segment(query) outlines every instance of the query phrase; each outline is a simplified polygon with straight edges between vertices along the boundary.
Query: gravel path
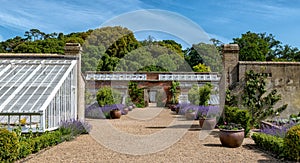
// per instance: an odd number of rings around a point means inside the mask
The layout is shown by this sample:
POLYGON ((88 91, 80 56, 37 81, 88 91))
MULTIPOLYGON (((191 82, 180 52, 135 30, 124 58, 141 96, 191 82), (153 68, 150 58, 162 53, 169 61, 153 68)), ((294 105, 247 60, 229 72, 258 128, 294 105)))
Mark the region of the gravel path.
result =
POLYGON ((30 155, 26 160, 21 161, 41 163, 44 162, 132 162, 281 162, 256 148, 252 139, 248 138, 244 139, 243 145, 238 148, 227 148, 221 146, 218 136, 218 130, 214 130, 206 134, 199 128, 198 121, 187 121, 182 117, 173 113, 170 110, 153 107, 141 109, 135 109, 127 115, 115 120, 103 120, 87 119, 93 125, 93 129, 90 135, 82 135, 71 141, 62 143, 54 147, 42 151, 37 154, 30 155))

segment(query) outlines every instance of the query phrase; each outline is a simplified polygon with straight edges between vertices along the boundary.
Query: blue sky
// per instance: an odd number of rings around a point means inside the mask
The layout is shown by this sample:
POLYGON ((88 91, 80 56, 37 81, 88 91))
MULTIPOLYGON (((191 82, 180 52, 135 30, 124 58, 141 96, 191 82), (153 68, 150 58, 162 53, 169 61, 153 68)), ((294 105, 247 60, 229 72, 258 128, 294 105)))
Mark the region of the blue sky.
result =
MULTIPOLYGON (((300 47, 300 1, 296 0, 253 0, 249 1, 243 0, 211 0, 207 1, 201 0, 191 0, 187 1, 181 0, 93 0, 86 1, 80 0, 22 0, 0 0, 0 42, 18 35, 23 36, 25 31, 35 28, 47 33, 58 32, 62 32, 66 34, 73 32, 79 32, 100 27, 104 23, 113 19, 123 14, 145 9, 157 9, 171 12, 187 19, 196 24, 212 38, 216 38, 225 43, 231 42, 233 38, 239 37, 244 33, 248 31, 260 33, 264 32, 275 35, 275 38, 284 44, 288 44, 294 47, 300 47)), ((149 32, 157 39, 162 39, 175 38, 163 33, 156 34, 149 32)), ((137 33, 138 39, 144 39, 150 33, 137 33)), ((139 20, 129 18, 128 21, 139 22, 139 20)), ((188 27, 182 25, 181 29, 188 30, 188 27)), ((157 22, 150 22, 155 24, 157 22)))

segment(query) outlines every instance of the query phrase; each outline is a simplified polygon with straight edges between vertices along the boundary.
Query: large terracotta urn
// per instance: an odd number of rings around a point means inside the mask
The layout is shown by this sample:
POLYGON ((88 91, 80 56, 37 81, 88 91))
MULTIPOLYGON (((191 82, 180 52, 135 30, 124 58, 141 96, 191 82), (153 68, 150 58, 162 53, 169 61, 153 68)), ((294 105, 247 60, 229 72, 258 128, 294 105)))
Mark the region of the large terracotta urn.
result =
POLYGON ((244 138, 244 129, 238 130, 232 130, 220 129, 219 136, 221 142, 223 146, 233 148, 240 147, 243 142, 244 138))
POLYGON ((215 117, 213 118, 199 118, 199 122, 200 128, 208 130, 210 130, 214 129, 217 122, 216 123, 216 119, 215 117))
POLYGON ((115 109, 110 111, 110 115, 111 119, 119 119, 120 118, 122 114, 120 110, 119 109, 115 109))
POLYGON ((189 120, 195 120, 196 116, 196 112, 194 111, 187 111, 185 114, 186 119, 189 120))

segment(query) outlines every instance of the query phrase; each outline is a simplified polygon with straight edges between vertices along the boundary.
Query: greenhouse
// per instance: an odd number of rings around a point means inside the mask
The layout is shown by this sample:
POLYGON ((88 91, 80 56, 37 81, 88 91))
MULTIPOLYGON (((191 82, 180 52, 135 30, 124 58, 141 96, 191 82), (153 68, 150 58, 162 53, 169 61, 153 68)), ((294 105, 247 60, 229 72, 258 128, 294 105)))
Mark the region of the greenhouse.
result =
POLYGON ((0 122, 2 127, 6 127, 11 130, 17 127, 21 127, 22 132, 43 132, 57 129, 62 121, 73 119, 77 117, 77 61, 75 57, 67 57, 41 58, 37 57, 23 58, 18 58, 13 57, 9 58, 0 58, 0 122))

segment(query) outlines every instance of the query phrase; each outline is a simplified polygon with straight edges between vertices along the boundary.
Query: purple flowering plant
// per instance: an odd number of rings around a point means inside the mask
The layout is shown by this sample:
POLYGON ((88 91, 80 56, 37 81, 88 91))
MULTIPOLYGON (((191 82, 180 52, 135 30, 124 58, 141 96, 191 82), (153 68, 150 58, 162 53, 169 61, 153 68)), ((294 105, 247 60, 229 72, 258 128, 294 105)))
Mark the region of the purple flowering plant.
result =
POLYGON ((91 125, 84 121, 82 121, 74 119, 69 119, 71 120, 63 121, 62 121, 59 128, 63 135, 71 134, 71 136, 76 136, 81 134, 85 134, 89 133, 92 127, 91 125))
POLYGON ((86 107, 85 112, 85 117, 87 118, 104 119, 109 119, 110 117, 110 111, 115 110, 121 110, 121 113, 124 114, 125 114, 125 105, 123 104, 119 104, 107 105, 100 107, 98 103, 96 101, 95 103, 86 107))
POLYGON ((273 122, 272 124, 273 124, 272 126, 266 125, 262 125, 260 131, 261 132, 266 134, 275 136, 279 137, 284 138, 286 134, 289 129, 297 124, 297 122, 296 122, 292 120, 284 124, 280 123, 280 125, 279 127, 277 122, 273 122))
POLYGON ((202 106, 196 105, 185 103, 179 103, 181 104, 177 104, 176 106, 179 110, 178 114, 183 115, 187 112, 196 112, 195 117, 196 115, 195 119, 204 118, 209 118, 218 117, 216 116, 220 115, 220 111, 219 106, 211 106, 213 105, 206 106, 202 106))

